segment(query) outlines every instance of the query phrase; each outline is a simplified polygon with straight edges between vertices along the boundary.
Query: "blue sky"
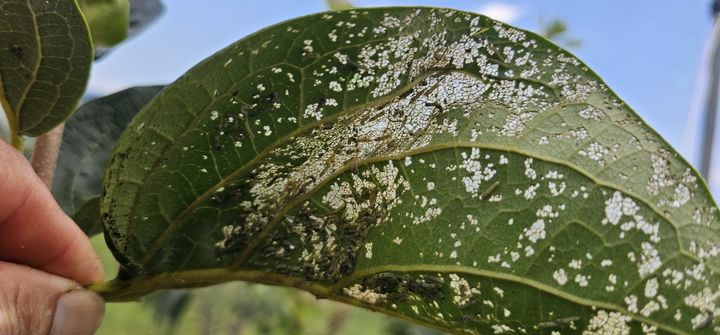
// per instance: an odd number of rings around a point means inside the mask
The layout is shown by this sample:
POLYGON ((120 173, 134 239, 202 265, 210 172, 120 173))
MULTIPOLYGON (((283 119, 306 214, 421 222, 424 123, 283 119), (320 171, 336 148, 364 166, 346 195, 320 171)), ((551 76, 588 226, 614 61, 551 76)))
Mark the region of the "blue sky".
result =
MULTIPOLYGON (((536 30, 541 20, 562 19, 568 24, 572 36, 582 40, 582 46, 572 51, 600 75, 620 96, 677 149, 695 164, 693 136, 699 123, 699 111, 702 87, 699 83, 706 42, 711 30, 710 0, 676 1, 664 0, 646 1, 611 0, 595 1, 560 0, 459 1, 356 0, 354 4, 362 6, 418 5, 447 7, 481 12, 525 29, 536 30)), ((236 40, 266 26, 295 17, 325 10, 325 0, 270 0, 256 1, 222 0, 203 1, 191 0, 164 0, 166 11, 158 21, 137 37, 126 42, 95 65, 89 89, 92 94, 110 93, 129 86, 169 83, 198 62, 236 40)), ((713 185, 720 185, 720 172, 715 174, 713 185)), ((720 169, 720 159, 716 159, 716 166, 720 169)))

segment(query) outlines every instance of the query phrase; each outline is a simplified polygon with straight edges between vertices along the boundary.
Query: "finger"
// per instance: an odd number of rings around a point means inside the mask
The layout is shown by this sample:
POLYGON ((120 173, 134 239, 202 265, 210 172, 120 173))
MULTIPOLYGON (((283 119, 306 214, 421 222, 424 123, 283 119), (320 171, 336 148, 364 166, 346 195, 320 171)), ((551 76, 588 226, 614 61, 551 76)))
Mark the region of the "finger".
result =
POLYGON ((86 284, 101 280, 103 276, 102 266, 88 239, 72 220, 61 210, 47 188, 34 173, 23 156, 4 142, 0 141, 0 260, 24 264, 86 284))
POLYGON ((0 334, 12 334, 91 335, 98 328, 104 312, 104 304, 101 298, 95 293, 77 288, 78 284, 70 280, 17 264, 0 262, 0 324, 0 334))

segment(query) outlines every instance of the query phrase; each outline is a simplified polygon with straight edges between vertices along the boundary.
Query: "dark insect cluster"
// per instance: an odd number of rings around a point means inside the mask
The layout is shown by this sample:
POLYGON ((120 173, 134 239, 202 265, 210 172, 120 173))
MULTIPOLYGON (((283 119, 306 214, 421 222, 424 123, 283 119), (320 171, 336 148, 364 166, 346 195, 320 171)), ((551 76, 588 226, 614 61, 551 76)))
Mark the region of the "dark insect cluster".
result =
POLYGON ((446 297, 444 290, 446 280, 440 276, 429 275, 427 274, 397 273, 383 272, 363 279, 361 283, 364 290, 370 290, 379 294, 386 295, 389 302, 401 302, 409 300, 407 299, 433 301, 443 301, 446 297))
POLYGON ((243 100, 240 96, 240 91, 232 91, 229 101, 232 106, 230 109, 236 112, 230 112, 220 118, 220 122, 215 125, 214 134, 212 138, 212 146, 217 151, 223 151, 228 140, 234 143, 242 142, 248 135, 251 139, 255 136, 247 123, 249 118, 256 118, 262 115, 269 113, 272 109, 276 109, 283 101, 277 92, 264 93, 264 86, 260 85, 263 90, 258 89, 249 99, 243 100))
POLYGON ((215 192, 211 197, 211 201, 214 206, 221 206, 222 210, 227 213, 225 217, 232 218, 232 223, 223 227, 222 231, 223 237, 216 239, 220 241, 215 245, 218 256, 232 254, 245 248, 253 237, 266 225, 270 216, 271 209, 260 206, 259 204, 248 200, 252 197, 250 193, 255 181, 251 176, 254 176, 254 172, 250 172, 245 180, 232 183, 215 192))
POLYGON ((353 220, 343 217, 344 207, 329 211, 318 210, 308 202, 302 205, 293 213, 285 216, 281 222, 283 228, 276 231, 270 242, 265 244, 260 255, 250 261, 254 265, 267 265, 284 274, 296 275, 312 281, 325 281, 333 283, 353 272, 358 261, 358 252, 362 248, 370 233, 385 214, 382 210, 374 209, 378 194, 378 188, 370 188, 347 195, 356 203, 367 203, 372 205, 360 209, 358 214, 353 220))

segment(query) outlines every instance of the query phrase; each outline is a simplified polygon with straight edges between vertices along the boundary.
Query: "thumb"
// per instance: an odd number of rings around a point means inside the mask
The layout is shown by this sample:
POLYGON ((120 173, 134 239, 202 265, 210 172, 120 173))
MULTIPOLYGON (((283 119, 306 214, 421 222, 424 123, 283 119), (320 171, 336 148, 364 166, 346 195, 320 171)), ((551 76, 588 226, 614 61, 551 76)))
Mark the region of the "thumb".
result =
POLYGON ((0 262, 0 335, 22 334, 55 335, 92 335, 99 326, 104 312, 104 302, 98 295, 90 291, 82 289, 76 282, 21 265, 10 263, 0 262))

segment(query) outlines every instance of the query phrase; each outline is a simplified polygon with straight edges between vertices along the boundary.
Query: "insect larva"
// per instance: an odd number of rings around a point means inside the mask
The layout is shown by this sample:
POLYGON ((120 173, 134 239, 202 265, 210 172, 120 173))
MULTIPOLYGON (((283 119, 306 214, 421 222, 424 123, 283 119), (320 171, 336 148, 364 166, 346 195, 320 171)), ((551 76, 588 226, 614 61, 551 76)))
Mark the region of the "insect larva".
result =
POLYGON ((500 182, 499 181, 495 181, 494 183, 490 185, 490 187, 480 195, 480 199, 484 199, 492 193, 500 184, 500 182))
POLYGON ((571 323, 572 322, 578 321, 580 318, 576 316, 571 317, 561 318, 560 318, 553 321, 545 322, 541 322, 541 323, 537 325, 542 328, 561 328, 565 327, 571 323))
POLYGON ((443 113, 444 111, 444 107, 440 104, 436 102, 426 102, 425 105, 427 107, 434 107, 438 109, 440 113, 443 113))

